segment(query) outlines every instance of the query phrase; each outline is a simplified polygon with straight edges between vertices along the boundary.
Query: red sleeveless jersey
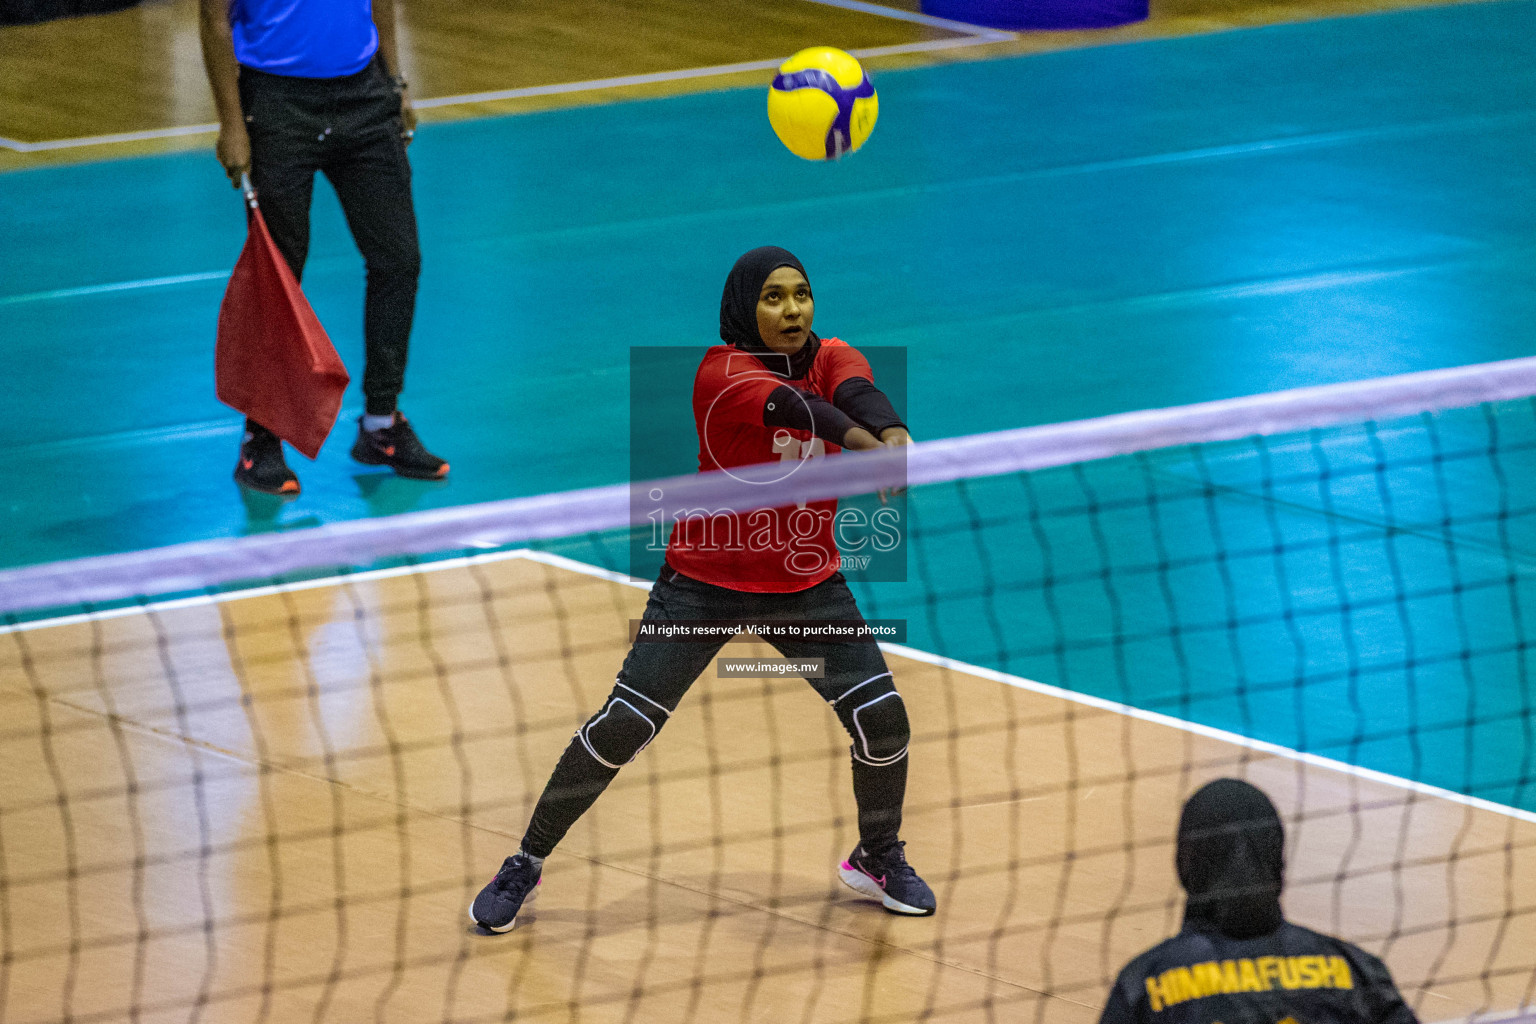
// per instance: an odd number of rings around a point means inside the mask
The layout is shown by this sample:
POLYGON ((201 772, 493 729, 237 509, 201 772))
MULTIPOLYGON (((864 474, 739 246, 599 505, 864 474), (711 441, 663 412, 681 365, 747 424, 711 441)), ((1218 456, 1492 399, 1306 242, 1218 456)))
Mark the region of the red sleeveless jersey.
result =
MULTIPOLYGON (((693 405, 700 446, 700 472, 837 454, 842 448, 814 437, 810 431, 764 426, 763 417, 767 398, 782 385, 813 393, 831 402, 839 384, 858 376, 873 382, 869 363, 856 349, 835 338, 823 339, 809 370, 801 380, 788 380, 769 371, 754 355, 725 344, 709 348, 695 378, 693 405)), ((740 591, 771 593, 795 592, 815 586, 834 574, 841 563, 832 528, 838 501, 831 500, 712 516, 704 509, 678 518, 667 549, 667 562, 680 573, 705 582, 740 591)))

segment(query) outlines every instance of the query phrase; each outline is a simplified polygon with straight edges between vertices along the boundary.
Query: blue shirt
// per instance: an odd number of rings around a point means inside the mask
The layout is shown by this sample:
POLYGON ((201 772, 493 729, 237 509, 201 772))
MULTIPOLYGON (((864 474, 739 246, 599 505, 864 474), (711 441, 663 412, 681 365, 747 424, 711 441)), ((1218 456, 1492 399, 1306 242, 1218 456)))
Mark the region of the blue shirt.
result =
POLYGON ((378 35, 371 14, 371 0, 235 0, 229 8, 235 56, 240 64, 276 75, 315 78, 335 78, 353 74, 368 66, 378 48, 378 35))

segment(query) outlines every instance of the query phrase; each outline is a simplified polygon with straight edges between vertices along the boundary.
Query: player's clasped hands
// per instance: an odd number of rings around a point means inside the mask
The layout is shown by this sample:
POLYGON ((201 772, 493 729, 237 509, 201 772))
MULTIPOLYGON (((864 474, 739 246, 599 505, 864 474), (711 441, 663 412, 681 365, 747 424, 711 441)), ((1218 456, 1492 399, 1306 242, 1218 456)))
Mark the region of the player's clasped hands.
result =
MULTIPOLYGON (((882 430, 878 438, 862 427, 854 427, 847 432, 843 447, 857 451, 870 451, 888 447, 903 447, 913 443, 910 433, 902 426, 893 426, 882 430)), ((906 491, 906 486, 880 489, 876 492, 882 504, 888 504, 891 497, 903 495, 906 491)))
MULTIPOLYGON (((884 447, 902 447, 912 444, 913 440, 906 428, 899 426, 893 426, 882 431, 880 437, 884 447)), ((882 505, 888 504, 891 497, 904 495, 908 489, 904 486, 884 489, 878 492, 882 505)))

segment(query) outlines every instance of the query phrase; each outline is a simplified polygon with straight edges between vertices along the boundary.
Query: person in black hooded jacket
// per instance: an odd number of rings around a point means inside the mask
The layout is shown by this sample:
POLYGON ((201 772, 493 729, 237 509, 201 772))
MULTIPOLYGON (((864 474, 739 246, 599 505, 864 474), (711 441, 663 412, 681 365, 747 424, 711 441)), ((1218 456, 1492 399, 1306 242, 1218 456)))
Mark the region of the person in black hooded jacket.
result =
POLYGON ((1175 865, 1187 898, 1183 930, 1132 960, 1119 975, 1099 1020, 1103 1024, 1418 1024, 1380 960, 1354 945, 1284 920, 1280 901, 1284 877, 1284 824, 1265 793, 1241 780, 1225 778, 1206 784, 1189 799, 1181 813, 1175 865))

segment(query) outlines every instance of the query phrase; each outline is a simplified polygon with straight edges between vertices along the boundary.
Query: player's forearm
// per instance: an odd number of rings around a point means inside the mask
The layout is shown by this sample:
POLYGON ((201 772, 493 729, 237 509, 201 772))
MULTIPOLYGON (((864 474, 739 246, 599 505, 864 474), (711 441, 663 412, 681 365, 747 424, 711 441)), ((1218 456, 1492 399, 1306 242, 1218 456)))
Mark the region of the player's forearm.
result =
POLYGON ((200 34, 205 67, 220 122, 225 125, 239 124, 242 120, 238 83, 238 66, 235 56, 229 18, 229 0, 202 0, 200 7, 200 34))
POLYGON ((763 422, 765 426, 809 431, 826 442, 847 448, 866 448, 879 446, 873 435, 825 399, 813 393, 802 392, 782 384, 767 397, 763 413, 763 422))
POLYGON ((373 17, 379 39, 379 52, 384 62, 387 73, 394 78, 403 77, 398 52, 394 0, 373 0, 373 17))
POLYGON ((887 396, 868 380, 861 377, 852 377, 840 384, 833 395, 833 402, 837 408, 851 417, 874 435, 883 439, 886 432, 896 428, 904 429, 905 425, 887 396))

